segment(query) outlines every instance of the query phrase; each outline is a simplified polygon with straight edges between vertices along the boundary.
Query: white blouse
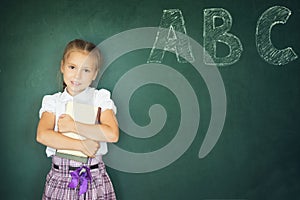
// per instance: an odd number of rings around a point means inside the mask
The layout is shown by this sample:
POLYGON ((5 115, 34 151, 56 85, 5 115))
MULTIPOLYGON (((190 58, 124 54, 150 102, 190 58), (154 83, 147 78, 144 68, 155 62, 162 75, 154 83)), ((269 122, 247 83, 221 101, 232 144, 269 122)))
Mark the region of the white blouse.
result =
MULTIPOLYGON (((82 92, 75 96, 71 96, 65 89, 63 93, 59 92, 52 95, 44 95, 42 102, 42 106, 39 112, 39 117, 41 118, 43 112, 47 111, 55 114, 56 118, 55 126, 54 130, 57 132, 58 128, 57 124, 59 116, 65 113, 66 106, 67 102, 72 101, 77 103, 86 104, 98 107, 101 107, 101 112, 111 108, 116 115, 116 107, 114 103, 110 97, 111 95, 109 91, 105 89, 98 90, 94 88, 88 87, 82 92)), ((106 142, 100 142, 100 147, 96 154, 96 157, 107 153, 107 146, 106 142)), ((46 153, 48 157, 54 155, 57 150, 50 147, 46 147, 46 153)))

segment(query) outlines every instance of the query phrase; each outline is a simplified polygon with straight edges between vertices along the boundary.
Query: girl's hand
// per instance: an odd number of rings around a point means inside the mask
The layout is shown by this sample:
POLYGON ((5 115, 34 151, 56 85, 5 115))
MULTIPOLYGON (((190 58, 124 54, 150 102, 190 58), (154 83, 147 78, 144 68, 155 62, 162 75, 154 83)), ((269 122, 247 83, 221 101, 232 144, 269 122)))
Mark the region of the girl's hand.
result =
POLYGON ((81 152, 88 156, 89 157, 95 157, 96 152, 97 152, 100 147, 100 146, 99 142, 93 141, 95 140, 85 139, 87 140, 83 140, 81 141, 82 147, 82 148, 81 152))
POLYGON ((76 127, 75 122, 71 116, 67 114, 63 114, 59 116, 58 123, 58 131, 62 133, 67 132, 75 132, 76 134, 77 130, 76 132, 76 127))

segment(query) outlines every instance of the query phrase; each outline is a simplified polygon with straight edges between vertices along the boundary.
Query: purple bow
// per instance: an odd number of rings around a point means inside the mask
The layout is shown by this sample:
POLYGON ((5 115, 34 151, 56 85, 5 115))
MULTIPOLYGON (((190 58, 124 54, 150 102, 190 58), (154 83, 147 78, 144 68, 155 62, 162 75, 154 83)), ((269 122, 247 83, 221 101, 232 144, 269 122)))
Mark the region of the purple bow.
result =
POLYGON ((81 166, 81 167, 70 173, 72 177, 72 179, 68 186, 68 187, 73 188, 73 189, 78 187, 78 183, 80 185, 79 194, 79 195, 83 194, 87 191, 88 185, 88 181, 91 181, 91 177, 90 168, 86 166, 81 166))

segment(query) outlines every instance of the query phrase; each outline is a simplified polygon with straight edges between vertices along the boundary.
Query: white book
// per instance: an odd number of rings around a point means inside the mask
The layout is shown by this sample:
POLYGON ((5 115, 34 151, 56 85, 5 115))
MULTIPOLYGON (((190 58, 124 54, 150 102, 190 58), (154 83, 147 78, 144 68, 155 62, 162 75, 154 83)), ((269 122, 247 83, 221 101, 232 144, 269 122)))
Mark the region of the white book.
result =
MULTIPOLYGON (((101 111, 99 107, 91 106, 92 105, 83 104, 72 102, 68 102, 66 105, 66 114, 70 115, 75 121, 87 124, 95 124, 98 122, 99 116, 101 111)), ((80 151, 68 150, 57 150, 56 155, 66 158, 72 159, 75 160, 82 162, 86 162, 88 157, 88 156, 84 154, 80 151)), ((70 132, 65 132, 67 133, 62 133, 67 136, 76 139, 83 140, 86 138, 76 133, 70 132)))

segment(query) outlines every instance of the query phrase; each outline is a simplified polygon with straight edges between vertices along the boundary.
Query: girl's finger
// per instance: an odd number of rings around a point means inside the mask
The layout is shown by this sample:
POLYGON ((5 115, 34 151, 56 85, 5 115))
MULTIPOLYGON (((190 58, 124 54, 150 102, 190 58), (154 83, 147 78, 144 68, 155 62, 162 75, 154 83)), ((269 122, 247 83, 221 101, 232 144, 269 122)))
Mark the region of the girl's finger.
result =
POLYGON ((59 118, 63 118, 67 115, 63 114, 59 116, 59 118))

